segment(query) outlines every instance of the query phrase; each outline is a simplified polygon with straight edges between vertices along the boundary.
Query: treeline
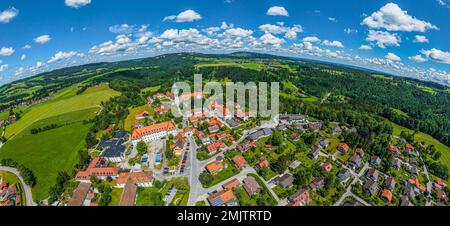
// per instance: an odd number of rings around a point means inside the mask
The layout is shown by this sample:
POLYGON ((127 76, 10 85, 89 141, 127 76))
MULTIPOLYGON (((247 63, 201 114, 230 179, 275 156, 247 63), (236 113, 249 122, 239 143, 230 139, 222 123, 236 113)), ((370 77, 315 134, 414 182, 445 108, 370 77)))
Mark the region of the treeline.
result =
POLYGON ((35 176, 31 170, 22 164, 17 163, 17 162, 12 159, 8 158, 9 159, 1 159, 0 161, 0 165, 17 169, 19 172, 24 181, 28 186, 33 187, 36 185, 37 181, 35 176))
POLYGON ((43 127, 35 128, 31 129, 30 132, 30 133, 34 135, 35 134, 36 134, 50 130, 55 129, 61 127, 60 125, 54 124, 49 124, 51 125, 47 125, 43 127))

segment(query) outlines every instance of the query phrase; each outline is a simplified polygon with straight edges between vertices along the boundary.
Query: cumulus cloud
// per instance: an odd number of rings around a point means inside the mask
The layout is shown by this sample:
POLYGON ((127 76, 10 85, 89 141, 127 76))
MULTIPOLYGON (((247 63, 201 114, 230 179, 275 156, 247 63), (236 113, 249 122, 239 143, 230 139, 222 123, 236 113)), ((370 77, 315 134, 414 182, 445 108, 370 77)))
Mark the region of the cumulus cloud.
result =
POLYGON ((0 56, 8 56, 12 55, 15 51, 14 48, 10 47, 2 47, 0 50, 0 56))
POLYGON ((267 12, 267 15, 272 16, 289 16, 289 14, 287 10, 283 7, 279 6, 274 6, 270 8, 269 8, 267 12))
POLYGON ((428 59, 419 54, 414 56, 409 57, 407 58, 418 63, 420 63, 428 61, 428 59))
POLYGON ((383 31, 379 31, 369 30, 369 33, 367 39, 366 37, 366 41, 370 42, 375 43, 375 45, 381 48, 386 48, 386 46, 400 46, 401 40, 400 36, 397 34, 392 34, 388 32, 383 31))
POLYGON ((319 42, 321 41, 318 37, 314 36, 309 36, 302 39, 303 42, 311 42, 309 43, 319 42))
POLYGON ((32 48, 31 45, 27 44, 21 48, 24 49, 31 49, 32 48))
POLYGON ((401 58, 395 54, 394 53, 390 53, 390 52, 386 54, 385 57, 386 59, 394 61, 401 61, 401 58))
POLYGON ((288 27, 284 26, 284 23, 278 23, 277 25, 271 24, 266 24, 259 26, 259 29, 264 32, 266 33, 277 34, 285 34, 284 38, 290 39, 292 40, 297 38, 297 33, 303 32, 303 29, 301 25, 296 24, 291 27, 288 27))
POLYGON ((281 45, 281 44, 285 43, 285 40, 280 38, 276 37, 273 35, 269 33, 266 33, 260 37, 259 40, 260 41, 257 45, 258 47, 258 44, 265 45, 271 45, 275 47, 280 47, 281 45))
POLYGON ((48 35, 43 35, 38 37, 37 36, 34 40, 34 42, 35 42, 39 44, 43 44, 49 42, 51 39, 52 38, 48 35))
POLYGON ((410 32, 414 31, 419 32, 424 32, 429 29, 436 29, 437 31, 438 27, 428 22, 421 20, 409 15, 407 11, 402 10, 397 4, 393 3, 388 3, 370 16, 365 18, 362 22, 363 25, 366 25, 371 28, 383 28, 389 31, 401 31, 410 32))
POLYGON ((22 54, 20 59, 22 60, 22 61, 26 59, 26 55, 24 54, 22 54))
POLYGON ((450 52, 445 52, 441 50, 433 48, 429 50, 421 50, 421 53, 433 60, 440 63, 450 64, 450 52))
POLYGON ((65 59, 69 59, 76 56, 80 57, 85 56, 82 54, 74 51, 66 52, 60 51, 58 52, 48 60, 48 63, 52 63, 60 61, 65 59))
POLYGON ((334 47, 344 48, 344 45, 339 41, 335 41, 337 40, 333 41, 325 40, 322 43, 322 45, 334 47))
POLYGON ((198 13, 193 10, 186 10, 177 15, 173 15, 165 17, 163 20, 164 21, 169 21, 167 20, 178 22, 178 23, 191 22, 202 19, 202 16, 198 13))
POLYGON ((362 45, 358 48, 361 50, 372 50, 372 47, 369 45, 362 45))
POLYGON ((99 54, 100 55, 105 56, 109 56, 121 53, 128 53, 135 52, 139 47, 147 45, 146 40, 147 42, 148 37, 144 36, 143 37, 145 37, 145 41, 143 43, 142 37, 140 38, 133 41, 128 35, 121 34, 121 35, 116 36, 116 37, 115 41, 110 41, 112 40, 102 43, 103 44, 93 46, 89 51, 89 53, 99 54))
POLYGON ((13 7, 11 7, 3 11, 0 11, 0 23, 8 23, 14 19, 19 14, 19 10, 13 7))
POLYGON ((428 43, 429 41, 426 36, 419 35, 415 35, 415 38, 413 42, 418 43, 428 43))
POLYGON ((345 28, 344 31, 344 33, 349 34, 354 33, 358 33, 358 30, 357 29, 345 28))
POLYGON ((65 0, 66 7, 67 6, 74 8, 78 8, 82 7, 91 3, 91 0, 65 0))

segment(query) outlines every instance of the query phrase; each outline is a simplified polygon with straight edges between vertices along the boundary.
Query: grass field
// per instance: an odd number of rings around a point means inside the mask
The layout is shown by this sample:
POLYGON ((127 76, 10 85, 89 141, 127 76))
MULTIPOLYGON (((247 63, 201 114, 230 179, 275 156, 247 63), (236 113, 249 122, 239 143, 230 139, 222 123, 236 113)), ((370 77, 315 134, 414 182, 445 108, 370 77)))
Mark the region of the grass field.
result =
POLYGON ((27 113, 23 115, 21 119, 7 127, 5 137, 9 138, 15 134, 19 134, 23 130, 35 122, 43 119, 62 114, 96 107, 97 109, 100 102, 105 101, 114 96, 120 94, 104 84, 98 87, 88 88, 82 95, 75 95, 78 89, 76 85, 66 88, 56 94, 53 99, 37 105, 35 105, 27 109, 27 113), (96 91, 92 91, 91 89, 95 89, 96 91))
POLYGON ((141 88, 141 92, 155 92, 159 90, 160 88, 160 86, 152 86, 154 87, 150 87, 142 89, 141 88))
POLYGON ((66 88, 55 94, 51 100, 27 108, 21 119, 6 128, 6 137, 9 139, 0 150, 0 159, 11 158, 31 169, 37 178, 37 183, 33 190, 33 197, 36 201, 46 199, 49 187, 53 185, 59 171, 65 171, 70 172, 77 160, 78 151, 84 147, 85 143, 85 137, 91 125, 82 123, 83 120, 93 117, 100 109, 99 105, 101 101, 105 101, 119 93, 111 89, 105 83, 101 85, 89 88, 80 95, 75 95, 78 89, 78 85, 76 85, 66 88), (30 129, 46 126, 44 125, 57 124, 58 128, 31 135, 30 129))

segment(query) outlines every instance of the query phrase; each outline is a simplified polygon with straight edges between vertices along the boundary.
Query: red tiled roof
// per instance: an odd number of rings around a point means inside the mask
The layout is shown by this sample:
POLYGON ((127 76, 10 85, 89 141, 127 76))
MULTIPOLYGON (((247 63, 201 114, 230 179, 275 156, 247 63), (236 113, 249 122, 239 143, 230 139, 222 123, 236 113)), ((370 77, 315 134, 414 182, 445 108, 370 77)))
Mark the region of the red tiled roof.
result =
POLYGON ((175 130, 176 128, 175 124, 171 121, 161 123, 152 125, 140 128, 134 130, 132 134, 132 139, 134 140, 139 139, 143 136, 159 132, 164 131, 168 131, 175 130))
POLYGON ((247 163, 245 159, 242 155, 237 155, 232 158, 232 159, 235 164, 237 168, 241 168, 245 166, 247 163))

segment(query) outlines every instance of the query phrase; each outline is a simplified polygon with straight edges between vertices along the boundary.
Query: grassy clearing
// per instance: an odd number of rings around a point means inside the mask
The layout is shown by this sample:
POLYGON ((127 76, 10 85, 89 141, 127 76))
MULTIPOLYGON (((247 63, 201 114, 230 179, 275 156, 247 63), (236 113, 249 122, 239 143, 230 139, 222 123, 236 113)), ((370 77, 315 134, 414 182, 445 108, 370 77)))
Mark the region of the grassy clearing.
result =
POLYGON ((415 85, 422 90, 426 92, 430 93, 434 95, 437 93, 433 88, 425 86, 419 84, 415 85))
POLYGON ((146 92, 155 92, 159 90, 160 88, 160 86, 152 86, 154 87, 150 87, 142 89, 141 88, 141 92, 145 93, 146 92))
POLYGON ((397 114, 405 117, 409 117, 407 113, 404 112, 399 109, 393 108, 391 108, 392 110, 393 111, 397 114))

